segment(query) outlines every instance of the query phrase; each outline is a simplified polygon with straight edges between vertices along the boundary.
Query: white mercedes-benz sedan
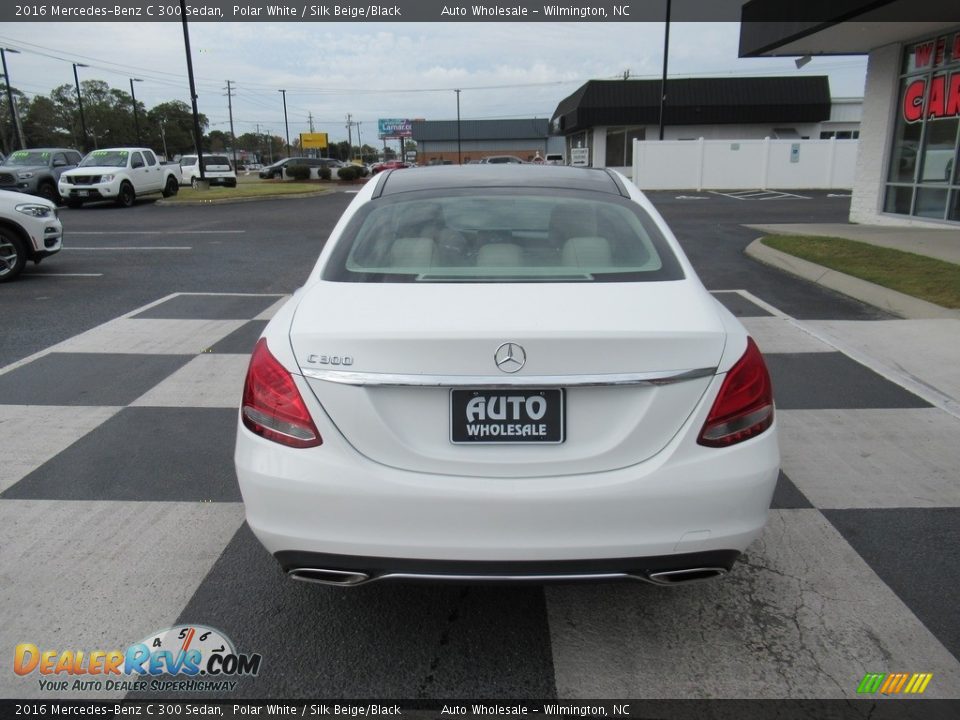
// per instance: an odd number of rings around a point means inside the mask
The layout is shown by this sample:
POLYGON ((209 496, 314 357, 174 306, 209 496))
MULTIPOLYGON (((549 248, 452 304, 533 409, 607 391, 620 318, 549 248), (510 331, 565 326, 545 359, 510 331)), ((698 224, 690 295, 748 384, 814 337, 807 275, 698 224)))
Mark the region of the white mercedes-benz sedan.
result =
POLYGON ((761 353, 740 323, 706 291, 665 222, 642 193, 623 177, 607 170, 531 165, 471 165, 383 173, 363 187, 334 228, 307 282, 272 319, 253 351, 240 407, 235 462, 250 528, 292 578, 347 587, 381 579, 530 582, 631 579, 669 585, 723 575, 764 526, 778 474, 779 457, 771 382, 761 353))

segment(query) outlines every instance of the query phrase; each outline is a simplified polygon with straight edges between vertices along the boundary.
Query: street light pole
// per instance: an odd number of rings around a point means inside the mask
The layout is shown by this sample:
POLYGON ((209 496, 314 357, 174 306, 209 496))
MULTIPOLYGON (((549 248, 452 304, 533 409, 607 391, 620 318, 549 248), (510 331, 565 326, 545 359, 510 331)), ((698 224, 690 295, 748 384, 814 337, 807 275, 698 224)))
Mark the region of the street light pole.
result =
POLYGON ((279 91, 283 97, 284 117, 285 121, 286 143, 286 152, 288 159, 290 156, 290 149, 289 130, 287 110, 286 99, 286 89, 280 89, 279 91))
POLYGON ((2 67, 12 125, 12 129, 19 141, 20 149, 25 149, 25 144, 19 122, 18 121, 13 99, 11 86, 5 58, 5 52, 10 52, 18 55, 20 51, 10 48, 0 48, 0 59, 2 59, 2 67))
POLYGON ((134 117, 136 137, 138 146, 142 146, 143 144, 141 136, 138 115, 137 103, 134 90, 134 82, 142 82, 142 79, 136 78, 130 78, 130 86, 134 117))
POLYGON ((458 165, 462 165, 461 131, 460 101, 460 89, 455 89, 456 96, 457 108, 457 136, 458 158, 458 165))
POLYGON ((664 41, 663 66, 661 85, 659 116, 659 139, 661 142, 664 138, 664 112, 666 97, 666 91, 668 64, 669 40, 671 5, 671 0, 666 0, 665 36, 664 41))
POLYGON ((81 67, 85 68, 89 66, 82 63, 72 63, 76 89, 82 133, 82 144, 85 152, 89 152, 88 135, 85 120, 81 91, 78 77, 77 68, 81 67))

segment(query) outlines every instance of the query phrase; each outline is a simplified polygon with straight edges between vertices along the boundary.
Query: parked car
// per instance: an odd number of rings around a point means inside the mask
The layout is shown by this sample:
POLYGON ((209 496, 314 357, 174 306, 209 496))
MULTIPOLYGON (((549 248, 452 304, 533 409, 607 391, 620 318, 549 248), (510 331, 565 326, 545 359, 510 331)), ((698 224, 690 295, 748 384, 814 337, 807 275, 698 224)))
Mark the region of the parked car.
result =
POLYGON ((292 157, 281 160, 274 163, 263 168, 259 171, 259 177, 263 179, 282 178, 284 169, 294 165, 302 165, 313 168, 329 167, 334 174, 337 169, 343 165, 341 161, 331 158, 292 157))
POLYGON ((345 587, 385 579, 533 581, 635 579, 667 586, 724 575, 764 526, 778 474, 779 458, 771 382, 762 355, 740 322, 705 289, 664 220, 644 195, 624 176, 605 169, 481 165, 423 168, 414 173, 391 172, 361 189, 340 219, 306 282, 269 322, 251 357, 239 412, 235 462, 249 526, 291 578, 345 587))
MULTIPOLYGON (((228 187, 237 187, 237 176, 228 158, 224 155, 211 154, 209 155, 203 154, 204 178, 212 185, 222 185, 228 187)), ((181 157, 179 164, 181 173, 180 184, 195 186, 200 177, 200 167, 197 155, 188 155, 181 157)))
POLYGON ((515 156, 509 155, 496 155, 494 156, 488 156, 480 159, 479 164, 524 164, 524 161, 515 156))
POLYGON ((180 184, 180 166, 173 164, 161 164, 151 149, 130 147, 96 150, 85 156, 77 168, 64 172, 59 180, 59 193, 70 208, 80 208, 85 201, 112 200, 123 207, 132 207, 136 198, 144 195, 161 194, 166 198, 177 194, 180 184))
POLYGON ((9 282, 20 274, 29 259, 38 264, 43 258, 61 251, 63 228, 54 203, 44 198, 26 196, 18 192, 0 190, 0 282, 9 282))
POLYGON ((83 157, 80 152, 67 148, 36 148, 12 152, 10 156, 0 167, 0 189, 19 192, 43 197, 55 203, 61 201, 57 186, 61 173, 77 166, 83 157))
POLYGON ((544 160, 545 164, 552 165, 565 165, 564 155, 561 153, 546 153, 544 160))
POLYGON ((371 169, 371 174, 375 174, 387 170, 405 169, 412 166, 408 163, 397 160, 390 160, 374 165, 371 169))

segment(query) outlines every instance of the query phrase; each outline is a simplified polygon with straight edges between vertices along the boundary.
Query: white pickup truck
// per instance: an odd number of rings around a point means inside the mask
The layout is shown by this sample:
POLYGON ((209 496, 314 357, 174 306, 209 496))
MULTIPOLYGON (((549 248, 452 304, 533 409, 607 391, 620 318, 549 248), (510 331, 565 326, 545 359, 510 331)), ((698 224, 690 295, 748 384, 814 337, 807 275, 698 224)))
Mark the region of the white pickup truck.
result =
POLYGON ((178 193, 180 182, 180 170, 178 165, 162 165, 150 149, 132 147, 96 150, 88 154, 75 169, 64 172, 60 177, 58 185, 59 193, 69 207, 76 208, 89 201, 112 200, 124 208, 132 206, 137 197, 153 194, 161 194, 167 198, 178 193))

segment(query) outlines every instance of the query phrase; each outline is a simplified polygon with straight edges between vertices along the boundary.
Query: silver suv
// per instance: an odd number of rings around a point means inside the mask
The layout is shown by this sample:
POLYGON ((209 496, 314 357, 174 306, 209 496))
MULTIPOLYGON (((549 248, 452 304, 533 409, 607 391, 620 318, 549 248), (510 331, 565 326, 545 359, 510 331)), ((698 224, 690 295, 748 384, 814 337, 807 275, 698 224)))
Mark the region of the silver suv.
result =
POLYGON ((13 152, 0 167, 0 189, 36 195, 57 203, 61 202, 57 187, 60 176, 64 171, 72 169, 78 165, 82 157, 81 153, 75 150, 66 148, 36 148, 13 152))

